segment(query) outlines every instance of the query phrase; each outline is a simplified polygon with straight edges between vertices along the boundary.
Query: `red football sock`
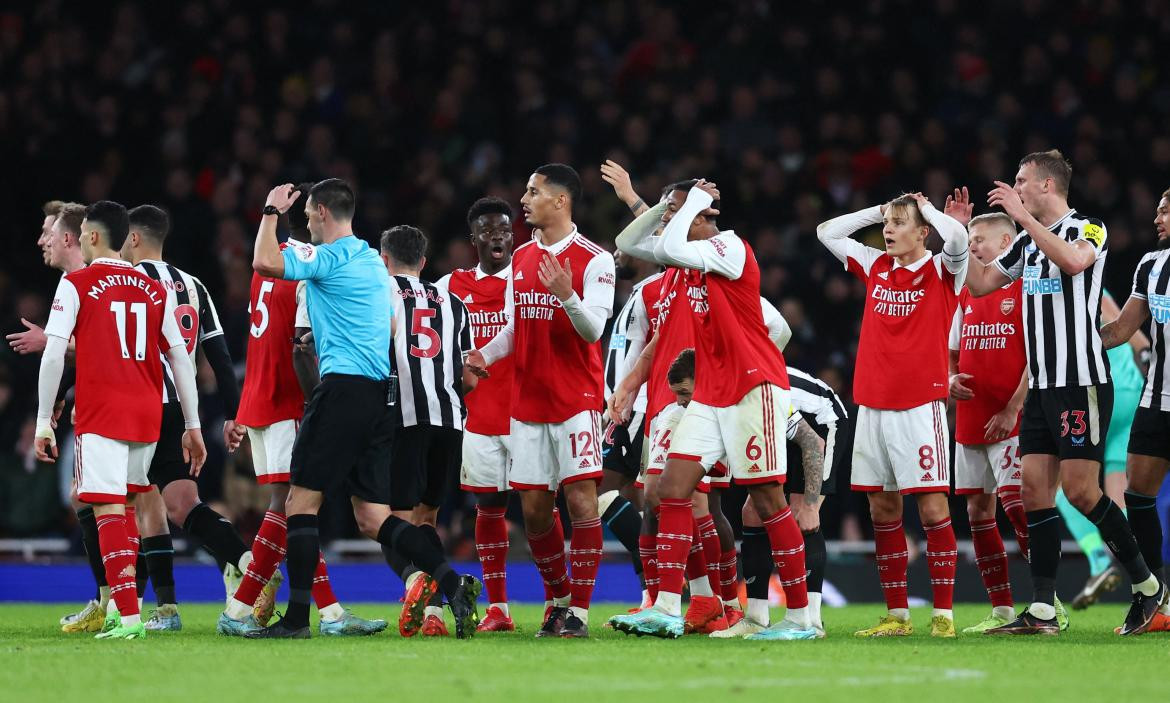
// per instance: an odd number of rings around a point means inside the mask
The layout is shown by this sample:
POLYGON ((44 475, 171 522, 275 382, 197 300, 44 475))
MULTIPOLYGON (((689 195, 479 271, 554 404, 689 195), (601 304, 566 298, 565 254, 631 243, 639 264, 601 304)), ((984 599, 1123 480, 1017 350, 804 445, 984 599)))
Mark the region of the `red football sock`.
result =
POLYGON ((691 527, 691 542, 688 553, 688 557, 685 569, 685 575, 688 582, 707 576, 707 562, 702 543, 701 534, 697 521, 692 514, 691 527))
POLYGON ((506 580, 506 560, 509 544, 507 523, 505 517, 506 507, 487 507, 479 506, 477 510, 475 525, 475 538, 477 554, 482 567, 483 579, 489 603, 507 603, 506 580))
MULTIPOLYGON (((684 572, 687 568, 694 532, 694 520, 691 513, 691 498, 685 499, 661 499, 659 509, 659 526, 656 544, 657 558, 657 568, 659 576, 659 593, 682 594, 684 572)), ((699 574, 705 576, 705 564, 699 574)), ((702 552, 699 548, 698 553, 701 558, 702 552)))
POLYGON ((774 561, 776 565, 785 594, 787 608, 802 608, 808 606, 807 587, 807 575, 804 556, 804 538, 789 508, 785 508, 763 521, 768 536, 774 561))
POLYGON ((244 577, 233 598, 246 605, 253 605, 267 582, 272 577, 286 553, 287 523, 285 514, 269 510, 265 514, 251 547, 253 559, 245 572, 244 577))
POLYGON ((603 537, 600 518, 572 522, 573 530, 570 543, 571 584, 571 607, 588 609, 591 599, 602 553, 603 537))
POLYGON ((999 496, 1001 504, 1013 527, 1021 554, 1027 561, 1030 557, 1027 518, 1018 487, 999 491, 999 496))
POLYGON ((879 574, 879 579, 888 609, 908 609, 907 582, 908 548, 901 519, 893 522, 885 523, 874 522, 875 544, 875 558, 879 574))
POLYGON ((719 566, 720 578, 720 591, 725 602, 734 601, 738 602, 739 595, 738 590, 737 555, 735 548, 721 554, 719 566))
POLYGON ((1008 563, 1002 539, 999 533, 996 519, 971 522, 971 531, 977 565, 992 605, 996 607, 1013 605, 1008 569, 1008 563))
POLYGON ((132 549, 128 535, 126 516, 119 514, 105 514, 96 517, 99 542, 107 582, 110 587, 110 596, 114 601, 121 616, 126 617, 140 614, 136 590, 135 565, 137 558, 137 551, 132 549))
POLYGON ((128 539, 133 550, 137 553, 140 547, 140 535, 136 520, 136 512, 135 507, 128 504, 125 508, 126 529, 128 539))
POLYGON ((927 541, 926 554, 931 580, 935 609, 951 609, 953 605, 953 598, 957 560, 957 543, 949 516, 938 523, 924 525, 927 541))
POLYGON ((643 569, 643 575, 650 602, 653 603, 659 589, 659 577, 657 563, 656 535, 641 534, 639 538, 639 551, 643 569))
POLYGON ((713 592, 717 595, 721 595, 720 584, 720 564, 722 553, 718 533, 716 529, 713 516, 709 514, 696 519, 707 568, 708 579, 713 592))
POLYGON ((563 530, 558 519, 554 518, 552 526, 542 534, 536 535, 528 533, 527 537, 533 559, 546 586, 547 600, 566 597, 570 594, 570 586, 566 569, 563 530))
POLYGON ((319 551, 319 558, 314 575, 311 593, 315 605, 319 611, 337 603, 338 599, 332 590, 323 553, 319 551))

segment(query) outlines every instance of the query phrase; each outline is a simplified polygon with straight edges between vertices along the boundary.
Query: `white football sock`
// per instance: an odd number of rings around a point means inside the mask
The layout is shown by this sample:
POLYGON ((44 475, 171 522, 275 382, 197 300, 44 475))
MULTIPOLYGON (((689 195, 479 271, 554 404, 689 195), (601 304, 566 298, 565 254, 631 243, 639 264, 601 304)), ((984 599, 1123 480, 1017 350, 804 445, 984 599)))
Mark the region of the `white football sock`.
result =
POLYGON ((1015 614, 1014 607, 1010 606, 997 606, 993 608, 993 616, 1009 621, 1015 619, 1015 614))
POLYGON ((934 608, 932 613, 932 617, 943 616, 949 619, 953 620, 953 611, 950 609, 946 609, 934 608))
POLYGON ((663 591, 659 591, 653 607, 670 615, 677 616, 681 616, 681 594, 671 593, 663 591))
POLYGON ((809 608, 807 606, 799 608, 788 608, 786 612, 785 618, 801 627, 806 628, 811 627, 809 608))
POLYGON ((587 608, 583 608, 575 606, 570 606, 569 610, 571 614, 575 616, 587 625, 589 612, 587 608))
POLYGON ((571 600, 571 596, 569 595, 563 596, 565 597, 554 598, 552 602, 553 606, 558 607, 567 608, 571 600))
POLYGON ((598 497, 598 515, 604 515, 614 500, 618 497, 619 493, 617 490, 613 490, 600 494, 598 497))
POLYGON ((111 590, 109 586, 99 586, 99 608, 104 611, 107 610, 110 599, 110 592, 111 590))
POLYGON ((749 598, 747 601, 747 606, 744 616, 762 625, 767 626, 770 620, 770 605, 767 599, 759 599, 749 598))
POLYGON ((707 576, 703 576, 688 582, 690 590, 691 596, 710 597, 714 595, 707 576))
POLYGON ((236 620, 243 620, 253 610, 253 606, 244 603, 232 597, 228 603, 225 611, 229 618, 236 620))
POLYGON ((443 613, 443 609, 439 606, 431 606, 427 605, 424 610, 424 617, 434 616, 442 619, 443 613))
POLYGON ((133 626, 139 624, 141 621, 141 616, 140 614, 141 613, 128 616, 121 616, 121 624, 124 626, 133 626))
POLYGON ((1053 620, 1056 616, 1055 607, 1051 604, 1039 602, 1034 602, 1026 609, 1034 616, 1043 620, 1053 620))
POLYGON ((509 616, 509 612, 508 603, 490 603, 489 607, 497 608, 502 612, 505 617, 509 616))
MULTIPOLYGON (((335 621, 341 619, 344 615, 344 608, 338 603, 336 602, 319 610, 321 619, 327 621, 335 621)), ((441 608, 439 608, 439 614, 441 618, 441 608)))
POLYGON ((821 614, 822 594, 815 592, 808 592, 809 610, 811 623, 817 627, 823 629, 821 614))
POLYGON ((904 622, 908 622, 910 619, 910 612, 908 608, 888 608, 888 614, 904 622))
POLYGON ((1146 596, 1153 596, 1158 592, 1159 586, 1159 581, 1155 576, 1151 575, 1150 577, 1138 584, 1134 584, 1132 587, 1132 593, 1141 593, 1146 596))
POLYGON ((240 558, 237 566, 241 574, 246 573, 248 566, 252 563, 253 557, 251 551, 246 551, 240 558))

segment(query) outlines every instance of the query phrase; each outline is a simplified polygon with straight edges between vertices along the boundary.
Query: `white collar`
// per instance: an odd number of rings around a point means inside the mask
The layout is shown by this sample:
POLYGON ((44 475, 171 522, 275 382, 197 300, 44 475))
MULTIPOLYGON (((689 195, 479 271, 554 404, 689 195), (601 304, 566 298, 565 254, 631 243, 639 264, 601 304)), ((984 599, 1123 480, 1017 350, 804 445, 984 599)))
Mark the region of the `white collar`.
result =
POLYGON ((569 234, 561 240, 551 246, 547 246, 541 241, 539 237, 533 237, 533 240, 538 247, 555 255, 558 255, 566 249, 574 241, 578 234, 578 229, 575 222, 569 234))
POLYGON ((922 258, 904 267, 895 260, 892 269, 903 268, 910 271, 916 271, 924 265, 926 261, 930 260, 933 255, 928 249, 922 258))
POLYGON ((1075 212, 1075 208, 1071 208, 1054 222, 1050 225, 1046 227, 1051 231, 1067 219, 1075 212))
POLYGON ((510 260, 509 264, 499 271, 493 274, 487 274, 482 268, 482 264, 477 264, 475 271, 476 280, 478 281, 489 276, 506 280, 510 278, 512 274, 512 266, 510 260))
POLYGON ((123 267, 129 268, 133 268, 132 264, 124 260, 105 257, 101 257, 94 259, 91 263, 91 265, 100 264, 123 267))

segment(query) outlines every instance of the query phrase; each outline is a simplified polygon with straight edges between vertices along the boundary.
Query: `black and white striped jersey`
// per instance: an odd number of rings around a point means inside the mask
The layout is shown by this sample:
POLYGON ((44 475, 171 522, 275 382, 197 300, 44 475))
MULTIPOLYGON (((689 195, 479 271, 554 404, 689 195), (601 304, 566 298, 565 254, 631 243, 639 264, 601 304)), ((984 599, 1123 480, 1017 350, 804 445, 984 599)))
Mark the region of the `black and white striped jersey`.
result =
POLYGON ((1019 233, 1010 247, 994 262, 1000 271, 1013 280, 1022 278, 1023 313, 1030 389, 1043 389, 1104 384, 1110 381, 1108 360, 1100 338, 1102 283, 1108 247, 1106 228, 1101 221, 1071 210, 1048 228, 1067 242, 1086 241, 1096 250, 1096 259, 1090 267, 1073 276, 1066 274, 1039 249, 1026 231, 1019 233))
POLYGON ((823 381, 794 367, 788 366, 787 371, 790 383, 791 401, 794 410, 802 415, 815 428, 825 428, 831 425, 840 426, 848 417, 847 410, 838 395, 823 381))
POLYGON ((1166 351, 1170 339, 1170 248, 1146 254, 1140 262, 1135 272, 1131 295, 1146 301, 1150 315, 1148 333, 1151 343, 1150 364, 1140 402, 1141 407, 1162 411, 1170 411, 1170 388, 1167 384, 1167 378, 1170 373, 1170 354, 1166 351))
MULTIPOLYGON (((645 278, 635 284, 625 304, 615 317, 606 354, 604 372, 605 398, 609 400, 617 386, 633 367, 643 347, 649 342, 650 322, 647 305, 647 297, 656 302, 660 294, 659 287, 664 274, 660 272, 645 278)), ((633 413, 644 413, 647 407, 646 384, 642 384, 633 406, 633 413)))
POLYGON ((435 284, 412 276, 396 275, 390 277, 393 314, 396 320, 391 363, 398 376, 399 398, 403 426, 429 425, 463 430, 466 411, 462 390, 463 354, 473 349, 473 332, 469 316, 463 302, 435 284))
MULTIPOLYGON (((162 284, 167 294, 175 303, 176 321, 184 339, 193 367, 195 364, 198 345, 206 340, 223 334, 223 330, 214 304, 201 281, 197 278, 165 262, 147 259, 140 262, 135 268, 162 284)), ((164 352, 162 359, 164 374, 163 404, 178 400, 172 371, 164 352)))

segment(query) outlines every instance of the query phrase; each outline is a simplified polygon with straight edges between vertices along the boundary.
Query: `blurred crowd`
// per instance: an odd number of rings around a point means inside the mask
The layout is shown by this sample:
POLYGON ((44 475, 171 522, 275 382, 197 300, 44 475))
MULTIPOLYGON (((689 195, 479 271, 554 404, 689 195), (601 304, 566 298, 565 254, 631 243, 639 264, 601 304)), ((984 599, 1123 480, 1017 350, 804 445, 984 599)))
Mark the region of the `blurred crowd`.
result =
MULTIPOLYGON (((624 164, 648 201, 669 181, 701 175, 720 184, 723 224, 750 238, 761 260, 764 295, 777 304, 795 331, 788 362, 823 377, 847 397, 864 290, 817 244, 814 227, 825 218, 921 189, 938 206, 954 186, 970 186, 978 214, 994 179, 1011 181, 1023 153, 1057 147, 1073 161, 1072 205, 1106 222, 1110 245, 1106 286, 1124 301, 1136 262, 1154 241, 1151 222, 1157 197, 1170 182, 1170 60, 1170 14, 1159 0, 990 0, 974 5, 953 0, 872 0, 843 4, 566 1, 520 4, 499 0, 375 3, 311 0, 293 5, 203 0, 168 2, 79 3, 45 0, 0 8, 0 162, 4 166, 5 258, 0 275, 0 315, 5 333, 22 329, 21 318, 43 325, 57 274, 44 267, 35 244, 46 200, 152 202, 170 209, 175 227, 165 250, 173 263, 202 278, 216 301, 234 359, 243 369, 252 237, 270 186, 334 176, 350 180, 359 194, 356 230, 371 241, 389 225, 412 222, 431 236, 429 276, 474 263, 463 216, 473 199, 492 193, 517 204, 533 167, 553 160, 575 165, 586 190, 574 218, 586 235, 607 245, 631 216, 600 177, 598 167, 606 157, 624 164)), ((60 498, 70 470, 34 465, 30 452, 38 359, 18 356, 0 349, 0 536, 68 533, 70 512, 60 498)), ((228 501, 243 521, 255 491, 246 455, 228 458, 220 447, 203 480, 205 493, 228 501)), ((824 524, 830 536, 858 537, 864 504, 843 495, 828 505, 824 524)), ((203 369, 205 427, 215 420, 214 378, 203 369)), ((453 505, 451 530, 460 531, 459 505, 453 505)))

